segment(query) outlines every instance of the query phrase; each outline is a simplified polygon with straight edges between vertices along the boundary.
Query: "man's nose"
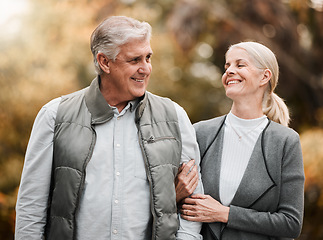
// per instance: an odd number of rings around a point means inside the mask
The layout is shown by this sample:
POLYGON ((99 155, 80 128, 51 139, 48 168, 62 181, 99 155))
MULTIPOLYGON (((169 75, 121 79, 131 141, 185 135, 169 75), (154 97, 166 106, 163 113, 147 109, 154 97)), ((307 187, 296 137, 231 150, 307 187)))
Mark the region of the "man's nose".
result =
POLYGON ((149 74, 150 72, 151 66, 150 68, 151 64, 145 61, 145 62, 142 63, 138 70, 138 73, 143 74, 149 74))

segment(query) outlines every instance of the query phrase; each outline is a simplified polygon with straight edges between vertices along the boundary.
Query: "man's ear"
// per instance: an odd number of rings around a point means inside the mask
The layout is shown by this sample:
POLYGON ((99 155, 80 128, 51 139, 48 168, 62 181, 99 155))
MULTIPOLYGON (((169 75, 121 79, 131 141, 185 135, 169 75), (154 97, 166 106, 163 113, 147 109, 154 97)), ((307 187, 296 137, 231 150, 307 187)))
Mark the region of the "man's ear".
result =
POLYGON ((260 82, 260 86, 263 86, 267 84, 270 80, 272 76, 272 73, 270 69, 265 69, 264 72, 262 80, 260 82))
POLYGON ((98 53, 97 56, 97 61, 100 67, 104 72, 108 74, 109 72, 110 74, 109 63, 110 61, 106 55, 102 53, 98 53))

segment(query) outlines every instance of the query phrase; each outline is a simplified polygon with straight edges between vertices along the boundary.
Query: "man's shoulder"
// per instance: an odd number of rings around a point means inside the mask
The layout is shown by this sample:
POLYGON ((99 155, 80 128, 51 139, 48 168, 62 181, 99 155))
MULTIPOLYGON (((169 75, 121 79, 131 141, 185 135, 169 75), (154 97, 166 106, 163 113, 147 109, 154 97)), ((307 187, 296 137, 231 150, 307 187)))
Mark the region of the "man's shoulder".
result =
POLYGON ((177 112, 178 111, 185 111, 182 106, 181 107, 178 103, 171 99, 171 98, 158 95, 152 93, 148 91, 147 90, 148 99, 150 99, 150 100, 159 102, 163 104, 169 104, 174 105, 174 106, 177 112))
POLYGON ((66 95, 61 96, 61 100, 59 106, 59 111, 63 111, 61 110, 64 109, 69 112, 73 110, 78 111, 78 109, 82 104, 85 95, 85 91, 89 88, 88 87, 71 93, 66 95))
POLYGON ((44 105, 43 104, 43 108, 50 109, 57 108, 57 107, 59 104, 61 100, 61 97, 56 97, 58 98, 55 98, 51 100, 44 105))
POLYGON ((80 121, 84 119, 84 118, 79 116, 84 116, 85 111, 81 111, 82 108, 86 109, 86 105, 84 99, 85 94, 84 94, 87 88, 86 88, 79 90, 66 95, 61 96, 61 100, 59 103, 57 110, 56 119, 56 123, 70 121, 68 122, 75 121, 78 117, 80 121))
POLYGON ((46 103, 42 108, 49 110, 57 110, 57 108, 60 104, 62 101, 66 101, 66 100, 74 97, 75 96, 79 96, 83 94, 84 94, 85 89, 81 89, 81 90, 76 91, 53 99, 46 103))
POLYGON ((170 98, 158 95, 155 94, 148 91, 146 91, 146 93, 148 97, 148 99, 153 99, 157 101, 169 101, 173 102, 170 98))
POLYGON ((69 99, 73 99, 77 97, 83 97, 85 92, 89 87, 85 87, 87 88, 84 88, 80 90, 64 95, 61 97, 63 102, 64 101, 65 101, 69 99))
POLYGON ((176 110, 175 109, 175 102, 169 98, 167 97, 160 96, 147 91, 146 93, 147 97, 147 101, 155 108, 159 108, 154 110, 160 110, 164 109, 164 110, 168 111, 172 109, 176 110))
POLYGON ((187 114, 184 108, 176 102, 171 99, 167 97, 157 95, 147 91, 148 97, 152 103, 153 102, 158 103, 158 105, 168 111, 174 111, 176 112, 178 116, 186 116, 187 114))

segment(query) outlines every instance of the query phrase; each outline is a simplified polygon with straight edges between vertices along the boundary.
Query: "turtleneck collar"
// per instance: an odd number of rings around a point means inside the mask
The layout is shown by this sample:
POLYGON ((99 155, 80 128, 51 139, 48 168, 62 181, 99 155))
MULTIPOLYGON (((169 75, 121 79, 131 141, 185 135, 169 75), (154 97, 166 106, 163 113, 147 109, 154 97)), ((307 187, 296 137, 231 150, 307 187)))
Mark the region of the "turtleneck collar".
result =
POLYGON ((264 119, 268 118, 264 115, 258 118, 252 119, 244 119, 240 118, 235 115, 230 111, 227 117, 231 124, 236 127, 247 128, 252 128, 257 125, 264 121, 264 119))

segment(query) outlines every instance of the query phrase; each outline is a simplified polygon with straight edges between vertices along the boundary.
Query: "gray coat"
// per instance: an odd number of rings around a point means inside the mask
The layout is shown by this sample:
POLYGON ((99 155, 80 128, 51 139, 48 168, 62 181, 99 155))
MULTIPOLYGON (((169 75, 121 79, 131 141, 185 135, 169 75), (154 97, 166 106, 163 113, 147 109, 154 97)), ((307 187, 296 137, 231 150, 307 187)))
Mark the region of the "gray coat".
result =
MULTIPOLYGON (((211 223, 203 223, 202 233, 205 240, 246 240, 279 239, 290 239, 298 237, 301 231, 303 215, 304 195, 304 172, 301 148, 298 134, 293 130, 271 121, 267 125, 257 141, 242 180, 230 206, 229 218, 227 224, 222 224, 217 222, 211 223)), ((219 196, 219 181, 224 131, 224 124, 225 116, 220 117, 200 122, 194 125, 201 154, 201 165, 202 181, 204 185, 205 193, 220 201, 219 196)))

